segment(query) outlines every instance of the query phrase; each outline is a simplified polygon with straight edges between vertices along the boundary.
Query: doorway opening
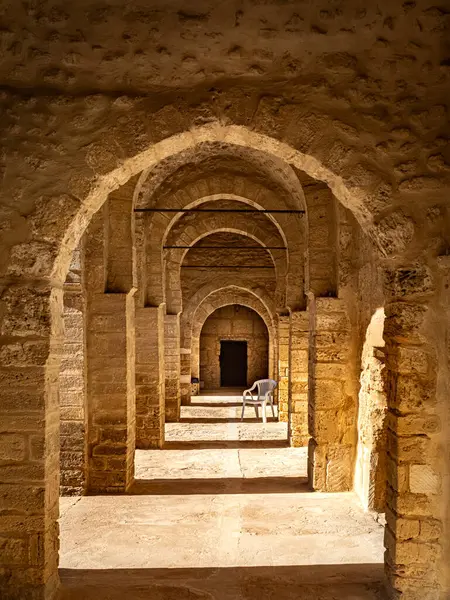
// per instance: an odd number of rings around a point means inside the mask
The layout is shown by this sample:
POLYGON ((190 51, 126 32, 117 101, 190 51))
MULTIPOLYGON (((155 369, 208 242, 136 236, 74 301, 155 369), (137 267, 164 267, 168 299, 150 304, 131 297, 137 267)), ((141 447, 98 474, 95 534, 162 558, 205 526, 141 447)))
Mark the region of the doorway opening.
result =
POLYGON ((220 340, 220 383, 221 387, 236 387, 247 386, 247 341, 224 340, 220 340))

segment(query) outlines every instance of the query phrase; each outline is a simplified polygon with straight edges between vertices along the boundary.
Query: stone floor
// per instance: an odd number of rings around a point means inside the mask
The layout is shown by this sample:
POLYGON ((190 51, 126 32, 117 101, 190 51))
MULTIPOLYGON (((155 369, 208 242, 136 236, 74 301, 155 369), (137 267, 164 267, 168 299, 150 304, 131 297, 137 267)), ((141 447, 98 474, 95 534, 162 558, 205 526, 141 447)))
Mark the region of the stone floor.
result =
POLYGON ((161 451, 138 451, 136 458, 136 482, 129 495, 121 496, 97 496, 61 499, 61 574, 64 600, 370 600, 382 598, 383 528, 372 516, 363 512, 353 494, 310 493, 306 484, 306 450, 288 448, 286 424, 270 421, 265 425, 256 420, 253 409, 247 409, 244 422, 240 423, 240 398, 235 392, 196 396, 191 407, 183 407, 181 422, 166 425, 166 448, 161 451))

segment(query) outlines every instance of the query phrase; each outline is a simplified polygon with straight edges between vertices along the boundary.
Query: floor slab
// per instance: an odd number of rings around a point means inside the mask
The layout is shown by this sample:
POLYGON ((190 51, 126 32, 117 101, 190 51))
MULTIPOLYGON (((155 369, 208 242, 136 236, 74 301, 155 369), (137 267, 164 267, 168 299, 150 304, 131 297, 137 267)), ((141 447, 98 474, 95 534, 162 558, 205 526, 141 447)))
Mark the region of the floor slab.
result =
POLYGON ((240 412, 239 395, 205 395, 194 399, 193 405, 182 408, 182 423, 167 424, 168 442, 164 450, 138 451, 136 457, 136 482, 129 495, 61 498, 61 573, 65 600, 173 599, 260 600, 336 599, 371 600, 381 597, 383 550, 383 527, 369 514, 363 512, 354 493, 328 494, 310 492, 306 478, 306 448, 288 448, 286 441, 287 430, 284 423, 270 422, 264 425, 249 414, 242 424, 236 415, 240 412), (210 419, 207 425, 197 419, 210 419))

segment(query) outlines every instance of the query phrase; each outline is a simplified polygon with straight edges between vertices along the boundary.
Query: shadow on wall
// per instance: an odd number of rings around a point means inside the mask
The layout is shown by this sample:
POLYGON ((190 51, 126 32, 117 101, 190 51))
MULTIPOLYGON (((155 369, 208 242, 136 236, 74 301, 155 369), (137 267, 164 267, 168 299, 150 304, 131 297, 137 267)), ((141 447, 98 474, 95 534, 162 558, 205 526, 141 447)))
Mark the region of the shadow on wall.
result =
POLYGON ((233 600, 240 599, 247 600, 275 599, 282 600, 308 600, 319 598, 323 600, 354 598, 360 600, 380 600, 383 584, 383 564, 335 564, 330 565, 274 566, 191 568, 123 569, 93 570, 60 569, 60 574, 63 585, 62 600, 150 600, 233 600))
POLYGON ((132 495, 136 494, 143 495, 198 495, 221 494, 269 494, 311 492, 307 478, 297 477, 256 477, 246 478, 238 477, 238 478, 164 479, 135 480, 128 493, 132 495))

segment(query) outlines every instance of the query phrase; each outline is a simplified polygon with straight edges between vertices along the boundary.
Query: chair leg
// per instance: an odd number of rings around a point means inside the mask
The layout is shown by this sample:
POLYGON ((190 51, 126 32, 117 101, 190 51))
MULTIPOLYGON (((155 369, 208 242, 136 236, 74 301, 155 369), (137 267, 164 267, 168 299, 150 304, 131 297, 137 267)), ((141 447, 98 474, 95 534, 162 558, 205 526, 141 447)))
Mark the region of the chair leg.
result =
POLYGON ((262 417, 263 423, 265 423, 267 422, 266 413, 266 403, 265 401, 262 405, 262 417))
POLYGON ((274 406, 273 400, 271 399, 270 401, 272 413, 274 418, 276 418, 274 406))
POLYGON ((256 415, 257 420, 259 417, 258 409, 258 405, 255 404, 254 407, 256 415))
POLYGON ((243 421, 245 409, 245 400, 243 400, 242 412, 241 417, 241 421, 243 421))

